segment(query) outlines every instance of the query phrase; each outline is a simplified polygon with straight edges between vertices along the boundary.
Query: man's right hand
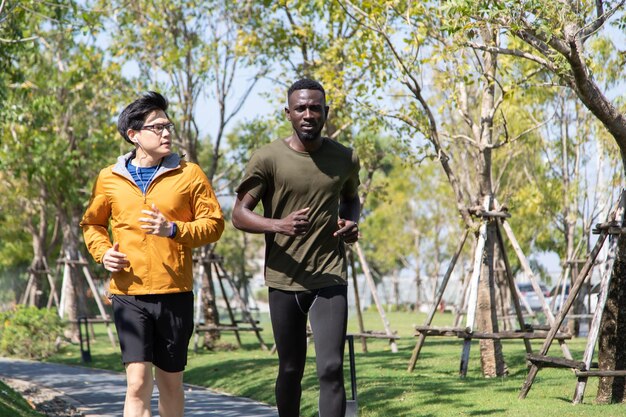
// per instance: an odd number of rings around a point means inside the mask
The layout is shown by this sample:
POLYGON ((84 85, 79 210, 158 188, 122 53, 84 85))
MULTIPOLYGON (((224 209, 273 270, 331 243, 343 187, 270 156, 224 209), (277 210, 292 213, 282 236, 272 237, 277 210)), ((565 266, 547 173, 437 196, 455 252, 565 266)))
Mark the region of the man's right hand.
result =
POLYGON ((130 264, 126 257, 124 253, 119 252, 119 244, 117 241, 113 246, 113 247, 107 250, 104 255, 102 259, 102 263, 106 270, 113 272, 118 272, 131 265, 130 264))
POLYGON ((279 220, 276 224, 276 228, 275 232, 278 233, 290 236, 304 235, 308 230, 310 226, 309 218, 307 214, 309 207, 292 212, 284 218, 279 220))

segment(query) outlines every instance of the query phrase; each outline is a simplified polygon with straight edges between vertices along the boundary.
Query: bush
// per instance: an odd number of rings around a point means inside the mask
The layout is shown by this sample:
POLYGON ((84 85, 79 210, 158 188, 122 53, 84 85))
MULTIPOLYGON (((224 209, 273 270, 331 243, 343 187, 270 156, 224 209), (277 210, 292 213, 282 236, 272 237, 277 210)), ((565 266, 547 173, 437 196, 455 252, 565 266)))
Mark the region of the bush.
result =
POLYGON ((0 352, 5 355, 31 359, 44 359, 57 351, 56 340, 62 335, 63 324, 55 309, 39 309, 35 307, 19 306, 9 311, 0 313, 0 352))

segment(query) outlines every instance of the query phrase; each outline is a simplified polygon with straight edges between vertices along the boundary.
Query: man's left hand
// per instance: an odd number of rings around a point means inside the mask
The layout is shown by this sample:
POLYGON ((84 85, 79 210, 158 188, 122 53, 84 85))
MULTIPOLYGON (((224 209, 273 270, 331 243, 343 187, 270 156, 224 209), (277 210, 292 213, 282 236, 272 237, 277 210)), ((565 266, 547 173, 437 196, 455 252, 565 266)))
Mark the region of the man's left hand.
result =
POLYGON ((158 209, 155 204, 152 204, 152 210, 142 210, 142 213, 147 215, 151 217, 145 217, 139 218, 139 222, 147 223, 140 226, 143 229, 149 234, 157 235, 164 237, 169 237, 172 233, 172 222, 168 221, 162 213, 158 209))
POLYGON ((338 223, 339 229, 332 235, 336 237, 338 236, 342 238, 345 243, 353 243, 357 241, 359 237, 359 231, 358 224, 352 220, 340 219, 339 218, 338 223))

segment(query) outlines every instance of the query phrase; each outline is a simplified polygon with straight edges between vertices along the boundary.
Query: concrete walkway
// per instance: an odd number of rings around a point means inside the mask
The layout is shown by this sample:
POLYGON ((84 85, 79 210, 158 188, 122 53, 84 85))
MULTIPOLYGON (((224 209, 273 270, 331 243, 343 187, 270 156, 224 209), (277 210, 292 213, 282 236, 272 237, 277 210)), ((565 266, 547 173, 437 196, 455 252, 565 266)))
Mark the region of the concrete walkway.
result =
MULTIPOLYGON (((80 411, 87 417, 120 417, 122 414, 126 383, 124 374, 78 366, 55 364, 20 360, 9 358, 0 358, 0 375, 10 378, 28 381, 60 392, 80 411)), ((186 402, 185 411, 185 417, 277 417, 276 409, 267 405, 243 398, 226 395, 200 387, 185 385, 186 402)), ((157 416, 156 390, 153 396, 152 407, 154 415, 157 416)))

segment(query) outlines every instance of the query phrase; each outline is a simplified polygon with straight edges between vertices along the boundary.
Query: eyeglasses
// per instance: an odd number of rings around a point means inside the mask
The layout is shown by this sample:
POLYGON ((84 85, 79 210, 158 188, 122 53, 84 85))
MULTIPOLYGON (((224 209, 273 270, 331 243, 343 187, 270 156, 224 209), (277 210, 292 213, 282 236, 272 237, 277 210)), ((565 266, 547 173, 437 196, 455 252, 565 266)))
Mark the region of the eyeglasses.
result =
POLYGON ((143 126, 140 130, 149 130, 155 133, 155 134, 160 135, 163 133, 164 129, 168 129, 168 132, 173 133, 174 129, 175 129, 174 124, 170 123, 166 124, 161 124, 147 125, 143 126))

